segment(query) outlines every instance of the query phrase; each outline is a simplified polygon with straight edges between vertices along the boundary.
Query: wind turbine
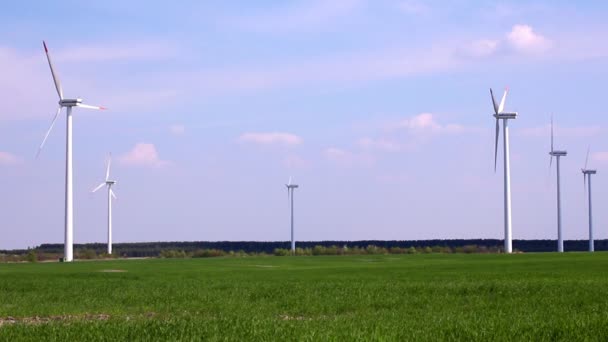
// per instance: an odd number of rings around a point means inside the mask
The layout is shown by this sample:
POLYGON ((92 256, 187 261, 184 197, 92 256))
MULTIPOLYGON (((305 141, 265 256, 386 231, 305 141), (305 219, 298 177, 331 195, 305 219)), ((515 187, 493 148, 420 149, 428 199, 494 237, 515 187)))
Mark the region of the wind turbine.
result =
POLYGON ((567 151, 563 150, 554 150, 554 136, 553 121, 553 117, 551 117, 551 139, 550 164, 551 168, 553 157, 556 157, 557 177, 557 213, 558 235, 558 252, 564 252, 563 239, 562 233, 561 214, 561 200, 560 177, 560 157, 564 157, 567 156, 567 151))
POLYGON ((57 93, 59 97, 59 106, 48 130, 46 133, 42 142, 38 149, 37 156, 39 155, 60 113, 62 108, 66 107, 66 165, 65 188, 65 230, 64 253, 64 261, 69 262, 73 261, 73 178, 72 155, 72 111, 73 107, 77 107, 100 110, 104 110, 104 107, 87 105, 82 103, 82 99, 78 98, 74 99, 70 99, 64 98, 62 88, 58 77, 53 67, 46 43, 43 40, 43 45, 50 69, 57 93))
POLYGON ((116 181, 110 179, 111 154, 107 160, 106 176, 105 181, 100 184, 92 190, 92 193, 96 192, 104 186, 107 186, 108 194, 108 217, 107 246, 107 253, 112 255, 112 198, 116 199, 116 196, 111 187, 116 184, 116 181))
POLYGON ((592 169, 587 169, 588 162, 589 156, 589 150, 588 148, 584 168, 581 170, 584 176, 584 186, 587 186, 588 198, 588 211, 589 219, 588 217, 589 231, 589 252, 594 252, 594 239, 593 230, 592 207, 592 194, 591 179, 591 175, 597 174, 597 171, 592 169))
POLYGON ((512 253, 512 229, 511 206, 511 192, 509 138, 508 120, 517 118, 518 112, 505 112, 504 107, 506 98, 508 91, 507 87, 504 92, 503 96, 499 105, 497 105, 492 89, 490 90, 494 111, 494 116, 496 120, 495 139, 495 160, 494 171, 496 172, 497 163, 498 143, 500 132, 500 127, 499 120, 503 120, 503 129, 504 161, 504 249, 505 253, 512 253))
POLYGON ((288 183, 286 184, 288 197, 288 202, 290 202, 290 206, 291 216, 290 220, 291 232, 291 251, 292 255, 295 255, 295 250, 294 227, 294 190, 299 187, 297 184, 292 184, 292 179, 290 176, 288 183))

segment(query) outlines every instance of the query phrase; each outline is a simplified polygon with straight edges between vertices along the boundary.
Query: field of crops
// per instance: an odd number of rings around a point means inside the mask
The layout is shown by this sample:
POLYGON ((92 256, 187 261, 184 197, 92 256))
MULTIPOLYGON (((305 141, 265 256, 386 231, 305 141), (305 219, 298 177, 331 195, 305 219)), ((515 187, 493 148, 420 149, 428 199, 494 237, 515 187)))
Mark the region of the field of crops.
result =
POLYGON ((608 253, 548 253, 511 255, 382 255, 315 257, 272 257, 90 261, 72 263, 0 264, 0 340, 63 340, 236 340, 240 341, 273 340, 480 340, 604 340, 608 335, 608 253))

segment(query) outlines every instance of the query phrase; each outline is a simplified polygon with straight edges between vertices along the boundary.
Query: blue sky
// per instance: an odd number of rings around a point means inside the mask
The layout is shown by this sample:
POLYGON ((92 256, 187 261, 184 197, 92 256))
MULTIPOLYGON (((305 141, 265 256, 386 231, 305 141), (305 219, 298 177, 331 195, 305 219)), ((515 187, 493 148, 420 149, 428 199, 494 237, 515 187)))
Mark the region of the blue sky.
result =
POLYGON ((513 238, 556 238, 555 173, 549 171, 549 117, 555 114, 557 146, 570 152, 562 162, 564 234, 568 240, 587 237, 585 197, 581 172, 587 146, 591 146, 590 166, 600 170, 594 180, 596 237, 608 238, 608 218, 602 208, 608 197, 603 169, 608 163, 607 119, 603 103, 608 75, 607 4, 603 2, 531 1, 314 1, 285 1, 181 2, 177 5, 151 5, 145 1, 62 2, 55 4, 6 3, 0 15, 0 100, 0 175, 3 179, 1 248, 19 248, 63 240, 65 115, 61 117, 38 160, 34 156, 56 108, 57 99, 40 41, 46 39, 66 95, 110 108, 104 112, 77 110, 74 118, 75 242, 105 242, 105 195, 89 191, 102 180, 106 153, 114 153, 113 178, 117 179, 114 228, 115 241, 244 240, 289 240, 289 225, 285 183, 291 175, 301 186, 296 193, 296 236, 297 240, 362 239, 503 238, 501 155, 498 174, 493 171, 493 118, 488 88, 511 88, 506 108, 521 115, 512 125, 513 238))

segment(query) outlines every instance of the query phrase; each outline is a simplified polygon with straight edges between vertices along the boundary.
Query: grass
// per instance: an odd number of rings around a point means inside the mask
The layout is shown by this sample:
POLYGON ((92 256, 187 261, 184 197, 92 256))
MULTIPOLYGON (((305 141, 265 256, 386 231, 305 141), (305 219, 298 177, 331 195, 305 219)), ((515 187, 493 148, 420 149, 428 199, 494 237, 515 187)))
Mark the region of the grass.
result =
POLYGON ((321 257, 282 257, 120 260, 70 263, 10 264, 0 265, 0 340, 87 340, 91 341, 112 340, 232 340, 237 341, 302 340, 307 341, 344 340, 545 340, 549 341, 604 340, 608 334, 608 253, 546 253, 513 255, 377 255, 321 257))

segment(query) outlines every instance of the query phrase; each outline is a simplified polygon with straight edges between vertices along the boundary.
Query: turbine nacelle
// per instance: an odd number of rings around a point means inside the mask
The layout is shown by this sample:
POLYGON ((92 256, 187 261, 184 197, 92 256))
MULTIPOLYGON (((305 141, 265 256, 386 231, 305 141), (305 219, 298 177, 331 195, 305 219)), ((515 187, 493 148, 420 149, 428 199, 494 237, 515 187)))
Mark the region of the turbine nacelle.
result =
POLYGON ((597 173, 597 170, 591 170, 581 169, 582 173, 586 175, 595 174, 597 173))
POLYGON ((117 181, 111 180, 107 180, 105 183, 109 186, 114 185, 118 182, 117 181))
POLYGON ((493 114, 493 116, 497 119, 516 119, 518 115, 518 113, 517 112, 513 112, 511 113, 505 113, 493 114))
POLYGON ((77 106, 81 104, 83 100, 79 98, 75 99, 60 99, 59 102, 58 102, 60 106, 65 107, 72 107, 77 106))
POLYGON ((289 189, 294 189, 299 187, 298 185, 294 184, 286 184, 286 187, 289 189))
POLYGON ((556 157, 557 157, 567 156, 567 151, 563 151, 556 150, 549 152, 549 155, 556 157))

